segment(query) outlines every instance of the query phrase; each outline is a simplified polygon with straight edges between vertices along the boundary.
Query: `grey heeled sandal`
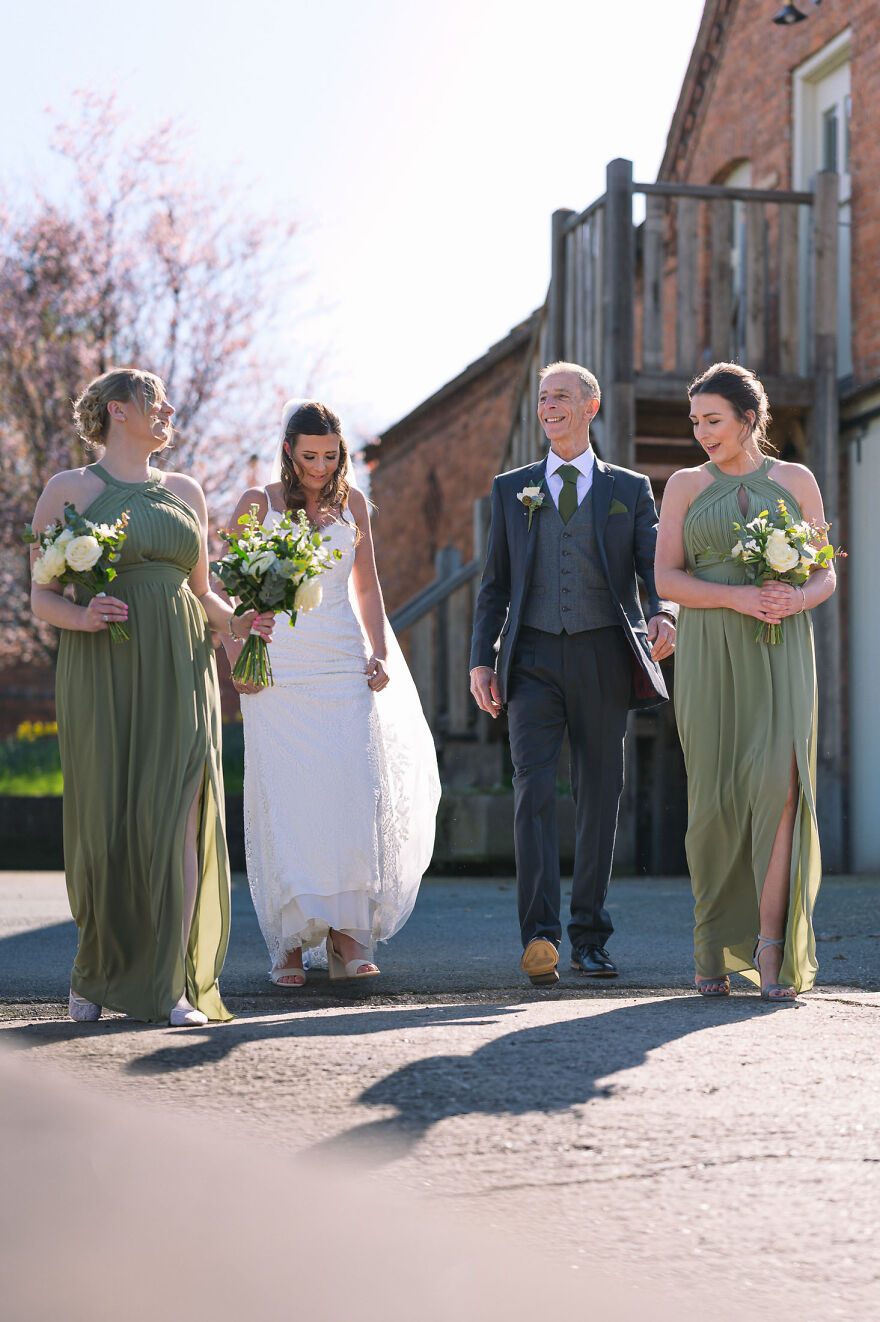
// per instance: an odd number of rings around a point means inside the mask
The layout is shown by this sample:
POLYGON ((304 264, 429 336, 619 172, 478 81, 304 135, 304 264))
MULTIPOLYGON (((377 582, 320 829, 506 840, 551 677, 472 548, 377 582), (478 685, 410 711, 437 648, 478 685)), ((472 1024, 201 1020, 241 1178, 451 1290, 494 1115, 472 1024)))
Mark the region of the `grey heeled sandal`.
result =
MULTIPOLYGON (((766 1001, 781 1004, 794 1004, 797 994, 794 988, 778 983, 772 983, 760 988, 761 998, 766 1001)), ((784 938, 776 939, 765 938, 759 935, 754 948, 752 959, 753 965, 760 977, 761 973, 759 962, 760 955, 766 947, 784 947, 784 938)))

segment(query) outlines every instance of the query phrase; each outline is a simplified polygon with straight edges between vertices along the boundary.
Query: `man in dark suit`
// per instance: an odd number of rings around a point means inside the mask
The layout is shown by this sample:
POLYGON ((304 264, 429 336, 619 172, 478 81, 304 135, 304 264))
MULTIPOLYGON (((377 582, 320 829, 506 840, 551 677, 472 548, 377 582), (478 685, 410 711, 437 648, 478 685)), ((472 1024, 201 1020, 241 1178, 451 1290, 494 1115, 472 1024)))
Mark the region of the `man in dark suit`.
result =
POLYGON ((658 662, 673 652, 677 606, 657 599, 653 568, 658 518, 648 477, 598 460, 591 448, 589 429, 600 403, 599 385, 592 373, 575 363, 553 363, 541 372, 538 415, 551 447, 546 460, 494 478, 486 562, 476 607, 471 656, 471 690, 478 705, 494 718, 507 707, 514 776, 514 829, 523 968, 535 986, 556 983, 560 926, 560 875, 555 784, 564 733, 569 734, 571 783, 576 815, 576 840, 568 934, 572 945, 571 967, 593 976, 616 976, 617 970, 604 947, 614 928, 605 907, 623 778, 623 749, 628 709, 655 706, 669 697, 658 662), (646 624, 640 601, 636 576, 645 584, 650 618, 646 624))

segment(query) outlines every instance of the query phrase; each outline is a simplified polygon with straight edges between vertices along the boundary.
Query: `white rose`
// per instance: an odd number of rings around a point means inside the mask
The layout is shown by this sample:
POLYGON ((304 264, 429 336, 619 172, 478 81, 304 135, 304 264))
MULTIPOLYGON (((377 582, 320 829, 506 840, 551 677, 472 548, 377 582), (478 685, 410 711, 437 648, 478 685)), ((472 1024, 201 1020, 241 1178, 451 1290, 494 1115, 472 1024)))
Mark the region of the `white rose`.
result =
POLYGON ((64 550, 74 536, 73 531, 69 528, 65 528, 54 541, 53 545, 64 550))
POLYGON ((65 555, 67 563, 74 572, 84 572, 91 569, 101 557, 102 549, 96 538, 90 535, 72 537, 65 550, 65 555))
POLYGON ((247 563, 248 573, 255 574, 261 576, 265 574, 272 566, 275 563, 276 557, 274 552, 267 549, 258 552, 250 556, 247 563))
POLYGON ((799 564, 800 556, 797 550, 789 544, 782 530, 774 529, 767 538, 766 558, 772 569, 778 573, 784 573, 794 568, 799 564))
POLYGON ((527 500, 534 500, 540 493, 540 486, 530 486, 524 488, 522 492, 518 493, 517 498, 524 503, 527 500))
POLYGON ((64 572, 66 565, 64 549, 54 544, 47 547, 33 565, 33 577, 35 582, 41 585, 46 585, 58 578, 64 572))
POLYGON ((294 598, 294 607, 296 611, 308 612, 315 609, 321 604, 322 596, 322 588, 317 578, 312 578, 303 581, 297 589, 294 598))

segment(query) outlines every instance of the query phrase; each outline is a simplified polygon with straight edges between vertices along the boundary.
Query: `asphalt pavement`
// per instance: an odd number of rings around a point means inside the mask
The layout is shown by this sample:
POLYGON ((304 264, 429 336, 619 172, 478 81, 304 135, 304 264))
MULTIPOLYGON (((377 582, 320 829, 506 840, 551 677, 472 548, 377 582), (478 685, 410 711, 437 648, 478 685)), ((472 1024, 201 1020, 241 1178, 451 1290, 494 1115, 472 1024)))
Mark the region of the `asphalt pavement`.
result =
MULTIPOLYGON (((358 1002, 373 997, 409 997, 533 991, 520 971, 515 886, 511 878, 426 878, 411 919, 399 934, 376 951, 383 976, 365 985, 329 984, 325 970, 316 970, 299 998, 358 1002)), ((0 1002, 65 1000, 76 941, 61 873, 0 873, 0 1002)), ((608 946, 621 970, 612 991, 685 988, 692 983, 692 903, 688 881, 682 878, 620 879, 613 880, 608 903, 616 931, 608 946)), ((823 885, 815 916, 820 966, 818 986, 880 990, 880 878, 829 877, 823 885)), ((268 960, 244 877, 236 877, 232 895, 232 926, 229 953, 220 984, 225 997, 278 999, 278 991, 267 981, 268 960)), ((603 994, 612 984, 591 982, 568 968, 568 945, 562 941, 558 990, 534 995, 603 994)))
MULTIPOLYGON (((880 1314, 880 1266, 876 1211, 880 1197, 880 881, 869 878, 827 878, 816 913, 821 982, 795 1006, 768 1006, 743 979, 727 1000, 705 1001, 692 989, 690 895, 685 879, 615 880, 610 894, 620 979, 598 983, 566 970, 554 990, 532 989, 519 971, 514 886, 507 879, 429 878, 405 929, 377 954, 383 975, 363 985, 330 983, 320 969, 300 992, 278 992, 266 979, 267 960, 245 885, 234 889, 232 943, 222 985, 234 1022, 179 1031, 108 1015, 96 1024, 71 1024, 64 1005, 75 936, 59 874, 0 875, 0 1094, 17 1105, 0 1113, 0 1181, 6 1206, 30 1208, 25 1223, 45 1231, 0 1254, 19 1269, 27 1244, 46 1244, 47 1282, 60 1281, 57 1306, 16 1314, 13 1322, 42 1322, 62 1305, 70 1318, 67 1259, 51 1248, 63 1238, 74 1263, 92 1251, 64 1229, 82 1227, 83 1196, 102 1199, 101 1244, 111 1245, 115 1210, 126 1232, 143 1171, 125 1173, 123 1131, 147 1135, 157 1106, 177 1136, 195 1126, 204 1165, 189 1169, 180 1155, 182 1224, 215 1249, 215 1216, 225 1251, 206 1257, 219 1270, 240 1269, 236 1287, 248 1297, 248 1273, 259 1273, 259 1208, 289 1239, 293 1256, 279 1277, 295 1313, 298 1297, 316 1322, 396 1317, 394 1282, 421 1263, 400 1315, 475 1319, 578 1315, 622 1321, 733 1322, 745 1313, 785 1322, 864 1322, 880 1314), (369 1299, 363 1310, 298 1292, 304 1246, 340 1244, 341 1206, 356 1237, 360 1213, 369 1250, 348 1293, 369 1299), (59 1119, 75 1113, 93 1118, 90 1132, 59 1142, 59 1119), (268 1164, 268 1188, 254 1192, 242 1173, 268 1164), (537 1300, 496 1255, 506 1244, 537 1300), (339 1170, 357 1189, 318 1196, 339 1170), (435 1232, 412 1199, 427 1199, 442 1228, 435 1232), (102 1134, 113 1129, 113 1155, 101 1156, 102 1134), (97 1089, 113 1123, 89 1100, 97 1089), (198 1190, 211 1190, 208 1220, 198 1190), (425 1241, 448 1247, 419 1256, 425 1241), (465 1269, 461 1238, 473 1250, 465 1269), (461 1273, 450 1295, 448 1272, 461 1273)), ((179 1152, 156 1132, 156 1153, 179 1152)), ((166 1202, 164 1175, 152 1201, 166 1202)))

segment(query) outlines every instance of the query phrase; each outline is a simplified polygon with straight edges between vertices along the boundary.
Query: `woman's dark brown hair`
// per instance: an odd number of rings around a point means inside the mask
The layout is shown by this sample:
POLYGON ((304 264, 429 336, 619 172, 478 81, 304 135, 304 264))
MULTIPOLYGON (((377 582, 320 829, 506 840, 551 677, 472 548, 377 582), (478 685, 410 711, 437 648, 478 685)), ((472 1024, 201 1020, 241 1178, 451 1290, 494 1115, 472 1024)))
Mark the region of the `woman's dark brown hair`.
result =
POLYGON ((350 486, 347 475, 348 467, 348 449, 342 433, 339 417, 324 404, 314 401, 301 405, 288 420, 284 440, 290 449, 290 455, 282 446, 281 459, 281 480, 286 508, 296 511, 306 506, 306 495, 292 457, 298 436, 335 436, 339 442, 339 462, 319 494, 319 506, 325 510, 342 512, 348 505, 350 486))
POLYGON ((694 379, 688 390, 689 401, 699 394, 714 394, 722 397, 730 404, 736 417, 750 429, 760 451, 765 454, 776 453, 775 447, 767 440, 767 429, 771 419, 768 400, 762 383, 752 370, 735 363, 721 362, 712 365, 694 379), (747 416, 750 410, 755 416, 754 422, 747 416))

